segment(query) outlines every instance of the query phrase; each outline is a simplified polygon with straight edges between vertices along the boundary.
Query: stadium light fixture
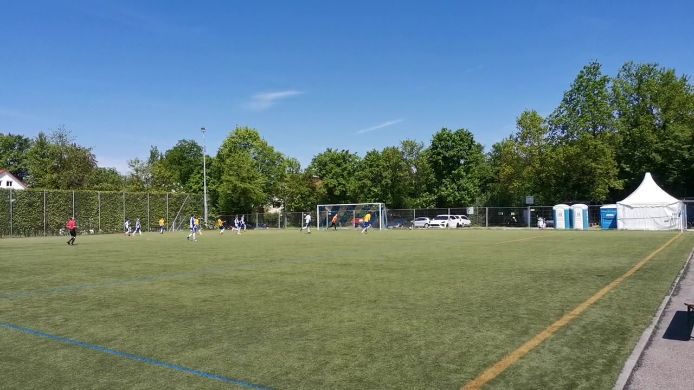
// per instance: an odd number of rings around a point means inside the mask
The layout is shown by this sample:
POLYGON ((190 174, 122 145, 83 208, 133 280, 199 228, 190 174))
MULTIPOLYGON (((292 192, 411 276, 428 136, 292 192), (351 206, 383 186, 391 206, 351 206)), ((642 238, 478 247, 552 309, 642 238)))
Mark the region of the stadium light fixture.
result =
POLYGON ((207 226, 208 218, 207 192, 206 177, 206 144, 205 140, 206 128, 201 126, 201 130, 203 137, 203 176, 204 198, 204 226, 207 226))

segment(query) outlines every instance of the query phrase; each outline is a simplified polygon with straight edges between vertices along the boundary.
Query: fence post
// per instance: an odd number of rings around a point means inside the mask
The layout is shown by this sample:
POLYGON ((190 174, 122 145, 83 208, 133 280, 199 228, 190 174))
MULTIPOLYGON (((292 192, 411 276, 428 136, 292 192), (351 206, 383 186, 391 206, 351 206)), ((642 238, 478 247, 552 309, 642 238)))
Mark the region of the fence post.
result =
POLYGON ((13 207, 12 202, 13 204, 12 192, 12 188, 10 188, 9 193, 9 202, 10 222, 10 237, 14 236, 13 235, 13 207))
POLYGON ((46 236, 46 192, 44 189, 43 194, 43 220, 44 236, 46 236))
POLYGON ((150 211, 150 195, 148 191, 147 196, 147 216, 148 232, 151 231, 150 211))
POLYGON ((100 196, 100 192, 101 191, 97 192, 98 204, 98 233, 101 233, 101 228, 100 224, 101 220, 101 205, 100 196))
POLYGON ((166 196, 166 220, 165 227, 167 222, 168 224, 169 222, 169 195, 167 191, 166 196))
POLYGON ((528 220, 528 227, 530 230, 531 226, 531 209, 529 205, 527 208, 528 212, 527 210, 528 220))
POLYGON ((488 215, 489 207, 485 207, 485 228, 488 228, 488 215))
POLYGON ((72 194, 72 217, 75 218, 75 192, 73 189, 72 194))
POLYGON ((122 221, 124 222, 126 218, 125 203, 125 192, 122 193, 123 205, 123 216, 122 221))

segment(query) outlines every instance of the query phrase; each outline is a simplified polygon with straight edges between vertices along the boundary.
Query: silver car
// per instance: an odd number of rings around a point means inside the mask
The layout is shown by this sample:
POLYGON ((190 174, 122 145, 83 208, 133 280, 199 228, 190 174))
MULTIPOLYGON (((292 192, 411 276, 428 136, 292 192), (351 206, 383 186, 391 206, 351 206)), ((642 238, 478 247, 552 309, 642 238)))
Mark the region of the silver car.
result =
POLYGON ((427 217, 416 217, 412 222, 412 226, 415 228, 427 228, 429 227, 430 219, 427 217))

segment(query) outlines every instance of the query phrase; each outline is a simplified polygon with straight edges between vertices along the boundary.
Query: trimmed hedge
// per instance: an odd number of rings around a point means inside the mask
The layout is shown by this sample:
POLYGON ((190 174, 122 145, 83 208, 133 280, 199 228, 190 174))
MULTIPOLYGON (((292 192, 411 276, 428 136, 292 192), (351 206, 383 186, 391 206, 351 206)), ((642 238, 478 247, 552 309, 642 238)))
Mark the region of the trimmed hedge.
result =
POLYGON ((107 233, 122 232, 124 219, 129 217, 133 222, 140 217, 144 231, 157 230, 160 218, 164 217, 169 228, 177 215, 176 226, 182 223, 187 228, 188 215, 195 214, 201 215, 203 208, 203 196, 199 194, 171 193, 139 193, 90 191, 33 190, 4 190, 0 191, 0 236, 31 236, 58 235, 68 219, 74 214, 78 224, 78 233, 107 233), (9 206, 12 198, 12 207, 9 206))

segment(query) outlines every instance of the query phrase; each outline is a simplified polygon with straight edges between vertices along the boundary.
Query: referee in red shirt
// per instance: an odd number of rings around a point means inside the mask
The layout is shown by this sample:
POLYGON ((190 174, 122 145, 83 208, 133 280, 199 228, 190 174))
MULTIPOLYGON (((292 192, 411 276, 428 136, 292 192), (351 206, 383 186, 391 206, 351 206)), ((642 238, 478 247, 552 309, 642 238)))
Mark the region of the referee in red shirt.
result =
POLYGON ((67 242, 68 245, 74 245, 74 244, 76 237, 76 232, 77 224, 74 217, 71 217, 66 223, 66 227, 69 231, 69 233, 71 237, 67 242))

